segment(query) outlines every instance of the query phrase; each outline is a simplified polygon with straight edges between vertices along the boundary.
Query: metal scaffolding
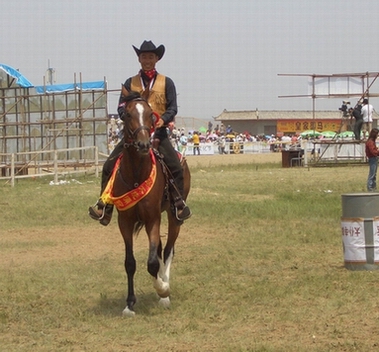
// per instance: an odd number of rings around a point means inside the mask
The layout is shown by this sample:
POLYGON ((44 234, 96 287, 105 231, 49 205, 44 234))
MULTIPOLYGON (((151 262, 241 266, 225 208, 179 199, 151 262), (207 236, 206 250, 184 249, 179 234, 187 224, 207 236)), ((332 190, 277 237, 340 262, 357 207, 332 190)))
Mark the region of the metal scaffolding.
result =
POLYGON ((312 102, 313 118, 315 118, 316 104, 316 99, 323 98, 338 98, 342 99, 354 97, 360 98, 365 97, 369 99, 372 97, 379 97, 379 92, 375 92, 373 88, 374 84, 379 76, 379 72, 368 72, 364 73, 329 74, 278 74, 278 76, 297 77, 308 77, 308 86, 309 90, 308 94, 296 95, 283 95, 278 98, 300 98, 298 97, 312 98, 312 102))
MULTIPOLYGON (((312 98, 312 107, 313 119, 315 119, 316 111, 316 99, 323 98, 332 98, 347 99, 356 97, 358 102, 364 98, 371 99, 369 98, 379 97, 379 87, 374 85, 379 76, 379 72, 366 72, 364 73, 326 74, 278 74, 278 76, 297 77, 308 77, 308 94, 279 96, 279 98, 312 98)), ((312 157, 309 160, 308 164, 318 165, 327 163, 328 164, 365 163, 364 146, 364 142, 348 140, 337 140, 337 134, 329 141, 313 141, 312 157)), ((347 119, 342 118, 340 127, 338 132, 342 132, 343 124, 347 124, 347 119)))
POLYGON ((26 170, 31 162, 47 162, 46 158, 50 157, 52 153, 28 154, 27 152, 66 150, 60 153, 59 160, 66 163, 71 161, 77 163, 84 160, 95 160, 94 149, 86 148, 96 146, 100 153, 108 154, 108 137, 107 124, 108 120, 107 101, 107 87, 105 78, 101 88, 91 88, 90 84, 82 83, 81 75, 78 83, 75 75, 73 84, 67 85, 67 89, 53 90, 48 86, 44 87, 42 92, 38 92, 36 87, 23 87, 17 84, 17 79, 0 70, 0 162, 2 174, 6 173, 6 166, 10 164, 11 153, 16 156, 15 162, 19 165, 18 172, 26 170), (38 160, 33 159, 38 155, 38 160))

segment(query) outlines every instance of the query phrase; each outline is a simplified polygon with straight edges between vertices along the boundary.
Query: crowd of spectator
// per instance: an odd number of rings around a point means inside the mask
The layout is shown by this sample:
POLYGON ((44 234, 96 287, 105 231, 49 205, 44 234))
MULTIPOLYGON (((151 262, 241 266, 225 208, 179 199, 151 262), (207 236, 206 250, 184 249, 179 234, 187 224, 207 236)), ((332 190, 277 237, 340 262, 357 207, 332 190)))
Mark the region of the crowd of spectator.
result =
POLYGON ((111 152, 114 148, 119 142, 123 137, 123 123, 121 119, 120 118, 116 119, 112 118, 110 121, 108 128, 108 148, 111 152))
MULTIPOLYGON (((222 123, 214 127, 209 122, 207 130, 203 129, 195 130, 191 129, 187 130, 183 127, 178 129, 173 123, 168 127, 169 135, 171 141, 175 148, 185 154, 188 143, 205 143, 215 143, 218 147, 219 153, 222 154, 226 153, 225 151, 226 143, 262 142, 268 143, 272 152, 277 152, 289 146, 298 146, 302 138, 301 136, 295 135, 282 136, 270 135, 253 135, 246 131, 241 133, 233 130, 230 125, 224 126, 222 123)), ((123 124, 121 119, 111 121, 109 126, 108 141, 109 150, 113 150, 114 146, 118 144, 123 134, 123 124)), ((200 154, 200 149, 196 148, 197 154, 200 154)))
POLYGON ((208 125, 208 130, 202 132, 198 130, 187 130, 184 128, 177 128, 173 124, 169 129, 170 133, 169 134, 174 147, 179 150, 186 149, 187 143, 193 143, 195 134, 199 139, 200 143, 214 143, 218 145, 218 149, 220 154, 226 153, 225 150, 226 143, 262 142, 266 142, 270 145, 270 149, 274 152, 280 151, 287 146, 298 146, 302 138, 301 136, 295 135, 284 136, 266 135, 253 135, 246 131, 241 133, 233 131, 230 125, 226 126, 226 127, 222 124, 218 125, 214 128, 208 125))

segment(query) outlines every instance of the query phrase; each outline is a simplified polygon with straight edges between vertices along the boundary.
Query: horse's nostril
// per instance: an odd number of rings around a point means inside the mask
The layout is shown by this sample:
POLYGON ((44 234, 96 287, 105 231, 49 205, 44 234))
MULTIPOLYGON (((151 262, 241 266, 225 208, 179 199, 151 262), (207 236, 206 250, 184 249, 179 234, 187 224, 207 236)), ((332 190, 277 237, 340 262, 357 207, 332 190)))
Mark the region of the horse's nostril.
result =
POLYGON ((138 148, 141 150, 146 150, 150 148, 150 142, 143 142, 139 141, 138 144, 138 148))

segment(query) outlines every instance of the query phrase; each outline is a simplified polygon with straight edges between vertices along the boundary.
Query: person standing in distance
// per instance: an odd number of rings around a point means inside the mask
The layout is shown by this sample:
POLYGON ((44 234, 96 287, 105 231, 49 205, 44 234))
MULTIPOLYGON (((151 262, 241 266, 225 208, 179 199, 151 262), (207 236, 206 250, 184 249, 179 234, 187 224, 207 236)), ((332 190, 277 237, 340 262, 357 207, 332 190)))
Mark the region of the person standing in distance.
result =
POLYGON ((364 137, 366 140, 366 132, 368 133, 371 131, 372 127, 372 119, 373 107, 369 102, 367 98, 364 98, 363 100, 361 112, 363 120, 363 127, 364 137))
POLYGON ((366 157, 368 158, 369 168, 369 173, 367 181, 367 191, 371 192, 376 191, 376 178, 377 174, 378 162, 379 151, 376 145, 376 140, 378 136, 379 131, 377 128, 373 128, 370 132, 368 139, 365 146, 366 157))
POLYGON ((193 155, 195 155, 197 151, 198 156, 199 154, 200 156, 200 149, 199 145, 200 143, 200 139, 199 135, 197 131, 194 131, 193 138, 193 155))
POLYGON ((355 118, 354 128, 354 132, 355 140, 360 141, 361 139, 361 131, 363 123, 362 112, 362 107, 358 102, 354 108, 350 108, 349 111, 351 114, 351 116, 355 118))

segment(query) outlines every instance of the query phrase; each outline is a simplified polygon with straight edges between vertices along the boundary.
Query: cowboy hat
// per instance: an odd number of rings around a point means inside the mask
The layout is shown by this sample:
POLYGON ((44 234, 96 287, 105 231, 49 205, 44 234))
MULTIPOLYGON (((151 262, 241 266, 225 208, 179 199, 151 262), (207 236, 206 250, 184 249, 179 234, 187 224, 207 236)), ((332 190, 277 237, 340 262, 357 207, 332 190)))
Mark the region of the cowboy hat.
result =
POLYGON ((159 60, 163 57, 165 51, 165 47, 162 45, 161 45, 158 47, 155 46, 152 42, 153 41, 146 41, 146 40, 141 44, 140 49, 136 48, 133 44, 133 47, 138 57, 141 53, 146 52, 151 52, 157 55, 159 60))

